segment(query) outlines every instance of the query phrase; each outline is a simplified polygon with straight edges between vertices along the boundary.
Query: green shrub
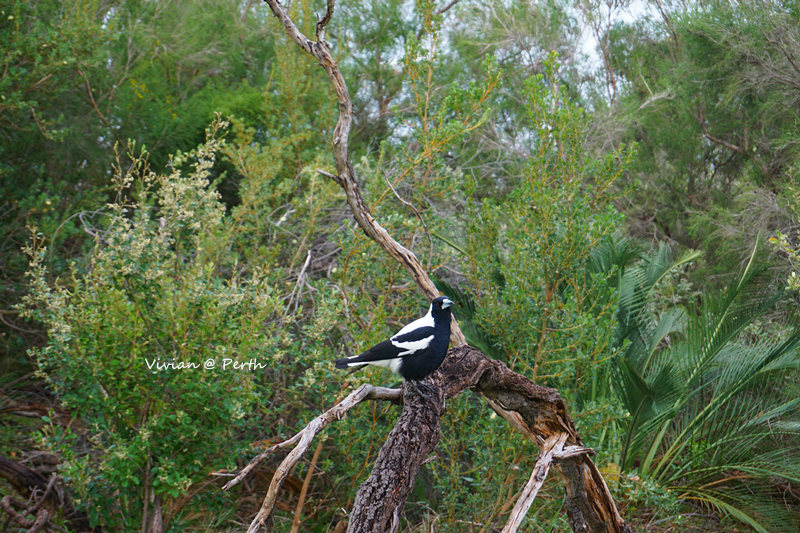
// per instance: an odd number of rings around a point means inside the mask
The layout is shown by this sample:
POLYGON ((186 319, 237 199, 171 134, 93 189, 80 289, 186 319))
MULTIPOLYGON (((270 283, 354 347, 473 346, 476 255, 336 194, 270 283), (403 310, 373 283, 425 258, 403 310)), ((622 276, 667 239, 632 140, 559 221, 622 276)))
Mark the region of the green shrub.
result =
POLYGON ((586 265, 591 253, 611 236, 622 219, 612 205, 615 195, 612 186, 632 157, 632 150, 611 151, 603 160, 595 161, 582 149, 589 118, 586 112, 565 97, 565 90, 555 78, 555 56, 551 55, 546 65, 547 74, 531 78, 526 85, 532 131, 532 158, 518 185, 505 203, 498 205, 472 203, 468 211, 466 251, 469 257, 469 279, 476 291, 476 321, 495 341, 511 367, 536 381, 577 390, 586 385, 601 362, 610 356, 615 303, 613 287, 602 273, 594 272, 586 265))
POLYGON ((120 530, 139 529, 146 500, 160 504, 166 522, 180 510, 182 496, 196 492, 210 471, 232 464, 236 454, 233 435, 244 426, 246 414, 256 398, 254 374, 262 369, 249 365, 236 370, 233 365, 254 362, 270 367, 265 354, 277 353, 288 337, 285 313, 265 271, 244 272, 226 261, 228 244, 224 238, 223 209, 217 192, 209 186, 208 175, 222 142, 214 136, 225 124, 217 121, 208 133, 208 141, 191 155, 194 170, 185 177, 178 169, 165 176, 149 171, 144 151, 135 156, 130 145, 130 163, 116 172, 117 199, 89 230, 97 241, 91 254, 81 263, 73 263, 69 277, 50 282, 44 262, 46 251, 38 234, 29 246, 31 291, 25 300, 25 314, 42 322, 48 330, 48 344, 30 351, 40 373, 73 416, 87 424, 86 441, 52 424, 43 430, 42 443, 62 456, 61 472, 72 487, 78 507, 87 511, 93 523, 120 530))

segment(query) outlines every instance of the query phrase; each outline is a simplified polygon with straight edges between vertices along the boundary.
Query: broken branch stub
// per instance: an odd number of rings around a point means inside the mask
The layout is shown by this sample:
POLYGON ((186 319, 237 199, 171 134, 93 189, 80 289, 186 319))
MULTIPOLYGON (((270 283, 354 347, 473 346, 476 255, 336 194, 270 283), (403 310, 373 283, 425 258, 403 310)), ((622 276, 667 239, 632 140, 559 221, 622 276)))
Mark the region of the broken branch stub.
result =
POLYGON ((523 490, 515 506, 512 510, 506 525, 501 533, 515 533, 519 528, 526 514, 543 484, 549 469, 553 461, 554 456, 562 451, 564 443, 568 435, 564 433, 551 436, 543 445, 534 467, 529 481, 523 490))
POLYGON ((488 358, 478 349, 465 345, 451 349, 443 364, 432 377, 441 381, 447 399, 453 397, 468 389, 474 390, 483 396, 491 408, 542 449, 550 439, 565 437, 561 449, 554 450, 552 467, 559 473, 566 486, 566 509, 573 531, 595 533, 633 533, 633 529, 621 517, 603 477, 589 456, 594 452, 584 447, 579 435, 567 414, 566 405, 556 390, 537 385, 525 377, 510 370, 504 363, 488 358))

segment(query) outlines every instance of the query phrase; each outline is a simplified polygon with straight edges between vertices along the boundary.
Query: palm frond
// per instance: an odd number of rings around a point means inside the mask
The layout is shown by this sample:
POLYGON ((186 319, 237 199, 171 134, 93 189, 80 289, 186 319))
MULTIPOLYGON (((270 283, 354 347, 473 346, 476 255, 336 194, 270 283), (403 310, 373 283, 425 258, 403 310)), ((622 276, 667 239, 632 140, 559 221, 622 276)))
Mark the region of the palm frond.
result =
POLYGON ((798 526, 798 519, 797 512, 784 506, 780 507, 775 506, 771 499, 764 494, 764 486, 752 486, 752 480, 745 479, 737 486, 733 485, 733 480, 727 484, 717 484, 709 487, 693 488, 687 488, 684 493, 684 498, 709 506, 722 514, 730 517, 750 526, 756 531, 763 533, 780 533, 788 531, 796 531, 798 526))
POLYGON ((628 267, 620 283, 620 305, 617 341, 623 348, 615 362, 615 391, 622 404, 630 411, 620 462, 624 470, 638 464, 639 472, 664 485, 683 486, 685 498, 698 500, 760 531, 781 531, 780 525, 795 524, 797 516, 784 510, 780 501, 746 490, 747 486, 764 487, 777 478, 795 483, 800 475, 800 453, 782 448, 780 443, 797 442, 800 429, 800 398, 775 404, 764 394, 766 382, 800 366, 800 330, 788 332, 778 339, 764 339, 755 343, 742 343, 742 332, 773 307, 783 294, 783 289, 770 282, 755 262, 755 250, 744 271, 717 294, 704 294, 703 304, 696 316, 676 307, 655 319, 647 308, 654 288, 673 265, 698 257, 690 252, 676 254, 662 246, 644 261, 628 267))
POLYGON ((645 310, 655 287, 669 272, 695 261, 703 255, 701 251, 671 247, 662 243, 657 250, 645 256, 637 263, 626 270, 619 280, 618 290, 619 294, 619 306, 617 318, 618 324, 615 336, 615 346, 621 347, 627 342, 634 345, 640 345, 642 337, 647 337, 646 333, 649 328, 649 318, 645 310))

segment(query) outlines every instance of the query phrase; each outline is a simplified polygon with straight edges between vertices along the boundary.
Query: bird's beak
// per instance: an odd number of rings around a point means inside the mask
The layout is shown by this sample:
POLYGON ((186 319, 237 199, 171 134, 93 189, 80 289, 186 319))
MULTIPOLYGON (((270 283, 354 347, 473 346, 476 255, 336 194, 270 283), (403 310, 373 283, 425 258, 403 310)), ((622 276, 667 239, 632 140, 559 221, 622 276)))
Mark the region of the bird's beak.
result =
POLYGON ((442 303, 442 309, 447 308, 453 305, 455 303, 450 300, 446 298, 445 298, 442 303))

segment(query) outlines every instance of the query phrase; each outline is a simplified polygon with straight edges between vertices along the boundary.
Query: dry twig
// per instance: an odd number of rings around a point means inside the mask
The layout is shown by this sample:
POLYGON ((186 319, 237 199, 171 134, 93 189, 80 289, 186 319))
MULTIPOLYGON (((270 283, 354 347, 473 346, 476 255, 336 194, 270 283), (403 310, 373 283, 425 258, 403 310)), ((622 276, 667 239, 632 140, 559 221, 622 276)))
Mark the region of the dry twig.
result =
POLYGON ((278 493, 285 479, 309 447, 315 436, 329 424, 335 420, 340 420, 346 412, 366 399, 394 401, 400 401, 403 392, 399 389, 391 389, 364 384, 350 394, 338 404, 313 420, 302 430, 289 439, 269 448, 257 456, 230 481, 223 486, 223 490, 227 490, 236 485, 267 456, 282 448, 300 442, 287 456, 275 472, 264 501, 259 511, 248 529, 248 533, 254 533, 266 524, 272 513, 276 502, 278 493))

